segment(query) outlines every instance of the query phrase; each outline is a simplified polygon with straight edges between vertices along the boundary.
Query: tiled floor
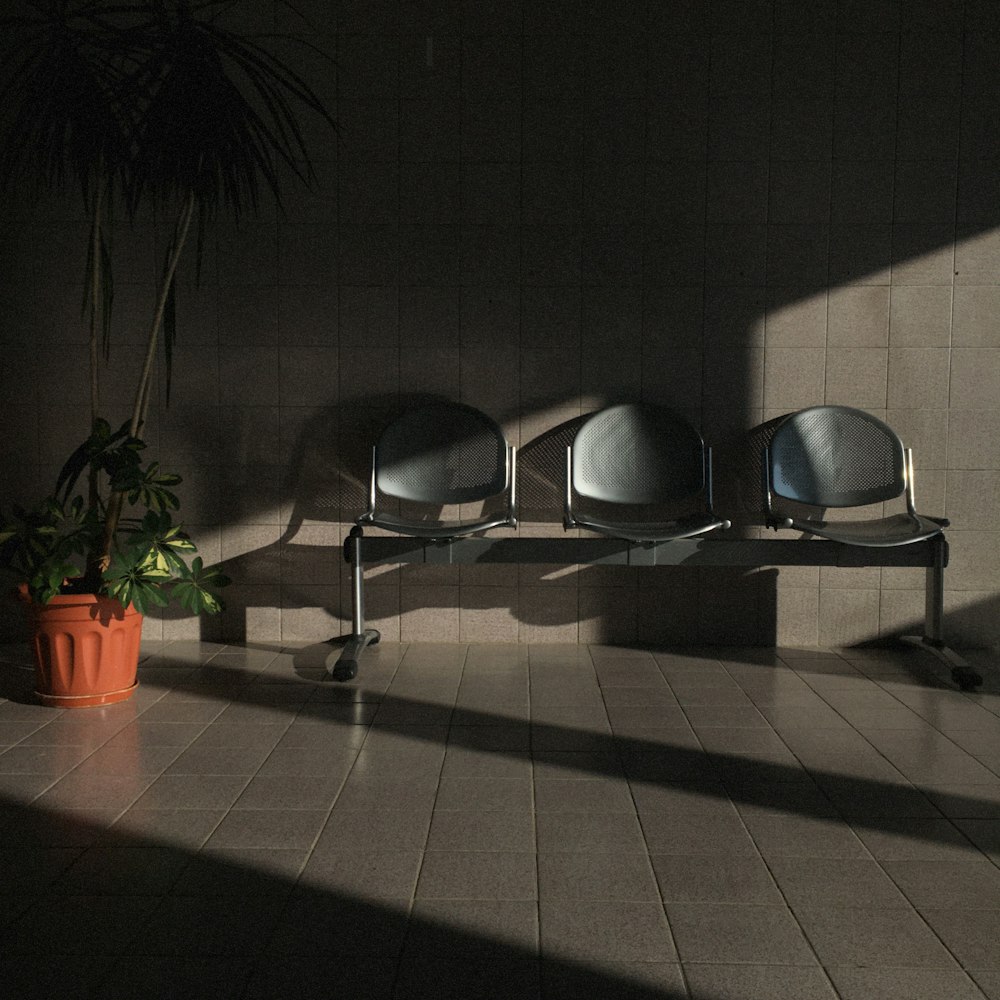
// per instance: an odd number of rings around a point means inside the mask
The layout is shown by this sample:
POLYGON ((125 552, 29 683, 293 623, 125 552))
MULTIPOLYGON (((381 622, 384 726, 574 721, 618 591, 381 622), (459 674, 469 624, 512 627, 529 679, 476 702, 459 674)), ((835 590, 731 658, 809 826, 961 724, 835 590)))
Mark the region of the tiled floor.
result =
POLYGON ((742 649, 651 652, 592 646, 381 645, 368 651, 359 678, 349 686, 322 682, 323 645, 272 649, 176 642, 148 649, 136 698, 116 707, 62 712, 33 705, 23 652, 6 649, 0 719, 0 975, 5 997, 116 998, 503 998, 675 1000, 999 1000, 1000 984, 1000 674, 996 660, 978 659, 988 678, 981 694, 962 694, 940 681, 922 653, 742 649))

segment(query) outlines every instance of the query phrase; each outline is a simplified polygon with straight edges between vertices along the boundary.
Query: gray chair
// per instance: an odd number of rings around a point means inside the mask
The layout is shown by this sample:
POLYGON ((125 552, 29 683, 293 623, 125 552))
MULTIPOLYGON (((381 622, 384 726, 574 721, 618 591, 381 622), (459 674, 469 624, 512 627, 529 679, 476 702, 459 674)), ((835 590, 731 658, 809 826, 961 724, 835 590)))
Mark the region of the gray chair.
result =
POLYGON ((933 562, 926 570, 924 635, 902 636, 902 640, 930 652, 951 669, 952 678, 965 691, 983 684, 982 676, 946 645, 943 626, 944 570, 948 561, 948 544, 942 530, 950 524, 946 518, 925 516, 916 512, 912 453, 888 425, 863 410, 824 404, 783 417, 764 453, 763 469, 766 524, 772 527, 793 529, 849 546, 862 547, 894 547, 926 542, 932 546, 933 562), (905 496, 905 511, 873 517, 827 520, 822 516, 826 508, 846 510, 894 501, 905 496), (774 507, 775 498, 804 506, 804 510, 780 513, 774 507))
POLYGON ((888 425, 864 411, 846 406, 821 405, 790 414, 781 421, 764 453, 765 522, 773 528, 790 528, 854 546, 895 546, 920 542, 940 534, 949 521, 917 514, 914 504, 913 465, 912 453, 888 425), (905 495, 906 512, 860 519, 826 520, 822 515, 825 509, 859 508, 894 500, 905 495), (805 512, 777 513, 773 498, 781 498, 809 508, 805 512))
POLYGON ((470 406, 454 403, 433 403, 404 413, 384 430, 373 450, 368 509, 356 520, 358 525, 371 525, 406 535, 439 540, 463 536, 497 527, 516 527, 516 449, 507 443, 500 427, 488 416, 470 406), (444 506, 485 501, 499 496, 504 509, 467 520, 439 520, 415 514, 403 515, 379 507, 387 497, 425 506, 444 506))
POLYGON ((679 415, 664 407, 648 404, 619 404, 594 413, 581 425, 567 451, 564 527, 569 529, 577 527, 637 543, 650 544, 700 535, 718 528, 728 528, 731 522, 714 514, 712 503, 712 477, 711 454, 698 431, 679 415), (679 508, 692 508, 678 515, 679 508), (650 512, 659 516, 649 519, 650 512))
POLYGON ((470 405, 438 401, 406 412, 386 426, 373 449, 368 508, 358 518, 345 545, 345 556, 351 567, 352 591, 352 631, 340 656, 328 659, 327 670, 337 680, 349 680, 358 674, 358 658, 366 646, 380 641, 378 630, 364 628, 362 529, 367 526, 433 541, 443 541, 501 527, 517 527, 516 480, 516 451, 495 421, 470 405), (445 520, 431 516, 437 507, 479 503, 496 498, 502 509, 464 519, 445 520), (397 500, 409 506, 406 514, 388 508, 397 500))

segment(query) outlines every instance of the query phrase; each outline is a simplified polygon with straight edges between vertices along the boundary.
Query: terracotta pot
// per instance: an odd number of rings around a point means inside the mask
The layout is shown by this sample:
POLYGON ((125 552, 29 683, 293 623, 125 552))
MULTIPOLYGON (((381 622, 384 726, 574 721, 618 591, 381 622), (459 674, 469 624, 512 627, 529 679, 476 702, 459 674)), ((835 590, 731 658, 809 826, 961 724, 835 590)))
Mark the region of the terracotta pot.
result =
POLYGON ((131 697, 137 686, 137 672, 143 617, 131 604, 126 610, 117 599, 87 594, 57 596, 44 605, 26 601, 36 668, 37 694, 43 704, 64 708, 100 706, 122 701, 131 697))

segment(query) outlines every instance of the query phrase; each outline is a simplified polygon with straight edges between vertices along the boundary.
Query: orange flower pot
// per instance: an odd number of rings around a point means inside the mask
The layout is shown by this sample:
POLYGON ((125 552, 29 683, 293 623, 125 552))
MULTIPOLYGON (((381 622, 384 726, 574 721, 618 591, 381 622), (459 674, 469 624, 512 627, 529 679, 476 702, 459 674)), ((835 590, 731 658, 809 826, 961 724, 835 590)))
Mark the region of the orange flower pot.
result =
POLYGON ((37 694, 43 704, 63 708, 88 707, 112 704, 131 698, 137 686, 137 672, 143 617, 131 604, 126 610, 117 599, 88 594, 55 596, 47 605, 26 601, 31 631, 31 638, 35 658, 37 694))

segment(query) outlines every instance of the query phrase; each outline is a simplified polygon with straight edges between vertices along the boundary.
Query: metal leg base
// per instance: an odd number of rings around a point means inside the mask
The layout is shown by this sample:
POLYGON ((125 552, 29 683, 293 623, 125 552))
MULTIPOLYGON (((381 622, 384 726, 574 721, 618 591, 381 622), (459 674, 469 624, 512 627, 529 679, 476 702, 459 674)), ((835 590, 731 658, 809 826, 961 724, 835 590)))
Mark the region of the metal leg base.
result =
POLYGON ((952 680, 962 691, 970 691, 983 684, 983 677, 953 650, 943 643, 932 640, 924 636, 902 636, 902 641, 920 648, 934 655, 942 664, 951 669, 952 680))
POLYGON ((380 633, 374 629, 365 629, 361 634, 348 636, 343 650, 336 656, 332 652, 328 657, 326 663, 327 672, 328 676, 337 681, 348 681, 357 676, 359 665, 359 658, 364 649, 369 645, 376 645, 380 639, 380 633))

